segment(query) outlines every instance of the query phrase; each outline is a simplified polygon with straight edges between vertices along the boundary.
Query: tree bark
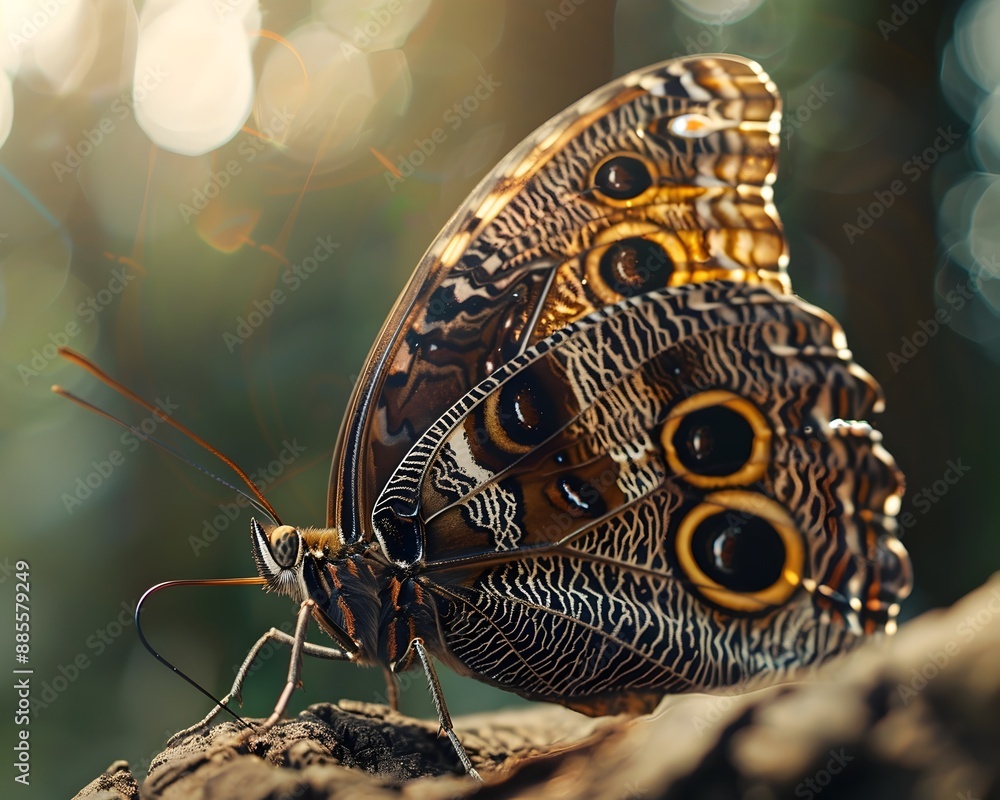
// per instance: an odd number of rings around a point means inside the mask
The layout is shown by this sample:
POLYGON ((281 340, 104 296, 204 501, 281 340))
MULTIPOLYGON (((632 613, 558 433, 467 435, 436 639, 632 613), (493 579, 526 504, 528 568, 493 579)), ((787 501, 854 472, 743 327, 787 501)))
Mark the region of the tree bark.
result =
POLYGON ((678 695, 665 698, 655 713, 638 719, 590 719, 554 705, 457 719, 456 730, 485 784, 464 776, 447 739, 437 737, 437 724, 406 718, 383 707, 360 703, 318 704, 264 734, 241 738, 237 723, 225 723, 175 742, 155 759, 141 788, 124 762, 117 762, 76 796, 80 800, 189 800, 277 800, 281 798, 448 798, 472 796, 522 798, 787 798, 1000 798, 1000 577, 996 577, 948 610, 929 613, 903 627, 896 637, 872 643, 831 663, 806 679, 737 696, 678 695))

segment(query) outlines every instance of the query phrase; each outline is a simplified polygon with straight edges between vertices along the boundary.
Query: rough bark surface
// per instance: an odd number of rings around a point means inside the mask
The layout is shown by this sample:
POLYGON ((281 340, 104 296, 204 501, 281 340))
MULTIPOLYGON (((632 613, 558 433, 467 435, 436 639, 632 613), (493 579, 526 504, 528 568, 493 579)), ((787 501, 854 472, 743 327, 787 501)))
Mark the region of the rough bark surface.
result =
POLYGON ((458 719, 457 732, 486 783, 462 776, 448 740, 436 738, 436 724, 404 717, 383 707, 359 703, 318 704, 262 735, 241 736, 234 722, 177 741, 156 758, 141 785, 120 760, 77 795, 78 800, 283 800, 291 798, 553 798, 819 798, 1000 798, 1000 577, 996 577, 948 610, 929 613, 903 627, 896 637, 870 645, 827 666, 809 679, 736 696, 685 695, 666 698, 654 714, 638 719, 591 719, 551 706, 458 719))

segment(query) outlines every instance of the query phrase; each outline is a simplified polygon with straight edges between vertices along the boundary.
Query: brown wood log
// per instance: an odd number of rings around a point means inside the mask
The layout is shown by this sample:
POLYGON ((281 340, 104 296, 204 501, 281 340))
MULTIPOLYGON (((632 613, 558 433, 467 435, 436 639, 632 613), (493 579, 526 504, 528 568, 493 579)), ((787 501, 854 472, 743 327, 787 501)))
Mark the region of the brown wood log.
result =
POLYGON ((181 739, 155 758, 141 787, 123 762, 117 762, 76 796, 81 800, 153 799, 272 800, 291 798, 448 798, 473 796, 517 798, 866 798, 1000 798, 1000 576, 945 611, 931 612, 905 626, 895 638, 873 643, 832 663, 806 679, 737 696, 680 695, 666 698, 654 714, 634 720, 619 718, 589 719, 554 705, 457 719, 455 728, 486 784, 462 776, 448 741, 437 737, 437 724, 407 718, 381 707, 362 703, 318 704, 262 735, 242 736, 235 722, 181 739))

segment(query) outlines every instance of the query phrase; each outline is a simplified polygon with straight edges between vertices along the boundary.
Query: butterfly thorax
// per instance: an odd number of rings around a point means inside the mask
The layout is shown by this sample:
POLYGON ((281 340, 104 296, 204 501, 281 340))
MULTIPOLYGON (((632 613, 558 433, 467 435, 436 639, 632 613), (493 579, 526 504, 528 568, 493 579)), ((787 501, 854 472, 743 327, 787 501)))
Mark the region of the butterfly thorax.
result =
POLYGON ((381 665, 400 672, 412 666, 412 653, 407 651, 410 643, 417 635, 428 640, 427 644, 437 651, 437 622, 432 599, 407 570, 388 561, 377 542, 344 543, 337 529, 298 529, 285 525, 266 529, 254 520, 252 524, 253 553, 260 573, 267 582, 267 590, 288 596, 297 603, 310 598, 316 605, 313 615, 320 627, 361 665, 381 665))

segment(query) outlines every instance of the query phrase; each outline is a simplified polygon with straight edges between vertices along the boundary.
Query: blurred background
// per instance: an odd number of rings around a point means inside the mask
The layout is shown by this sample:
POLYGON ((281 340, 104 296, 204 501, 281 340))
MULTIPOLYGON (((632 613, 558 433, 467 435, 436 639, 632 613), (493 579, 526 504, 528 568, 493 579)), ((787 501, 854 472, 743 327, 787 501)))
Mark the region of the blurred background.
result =
MULTIPOLYGON (((351 387, 385 316, 426 246, 483 174, 537 125, 615 76, 660 60, 700 52, 730 52, 758 59, 777 82, 787 106, 776 200, 791 242, 793 285, 844 323, 855 357, 883 383, 889 408, 877 423, 908 478, 903 540, 913 556, 918 582, 903 617, 950 603, 983 581, 1000 562, 996 450, 998 429, 1000 141, 1000 48, 1000 4, 971 0, 964 3, 780 0, 335 0, 255 2, 251 0, 3 0, 0 58, 0 501, 2 512, 0 641, 13 643, 14 572, 19 558, 31 564, 32 786, 18 797, 68 797, 121 757, 141 776, 169 734, 203 716, 210 703, 152 659, 138 644, 130 614, 144 588, 166 579, 252 575, 247 511, 233 507, 233 494, 180 462, 48 391, 57 382, 226 474, 208 457, 53 354, 59 343, 74 347, 201 434, 266 483, 268 496, 286 521, 322 525, 331 453, 351 387)), ((211 690, 224 694, 249 645, 269 626, 291 628, 293 605, 249 587, 182 589, 157 596, 143 616, 149 637, 162 652, 211 690)), ((306 663, 306 691, 295 696, 295 710, 322 699, 384 700, 381 674, 344 665, 306 663)), ((516 704, 515 696, 445 675, 445 693, 455 714, 516 704)), ((268 713, 288 664, 282 651, 253 675, 245 695, 248 715, 268 713)), ((432 715, 422 676, 404 684, 404 711, 432 715)), ((4 689, 4 749, 13 745, 13 693, 4 689)))

